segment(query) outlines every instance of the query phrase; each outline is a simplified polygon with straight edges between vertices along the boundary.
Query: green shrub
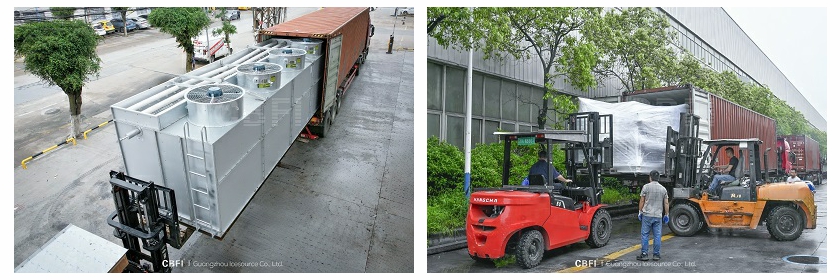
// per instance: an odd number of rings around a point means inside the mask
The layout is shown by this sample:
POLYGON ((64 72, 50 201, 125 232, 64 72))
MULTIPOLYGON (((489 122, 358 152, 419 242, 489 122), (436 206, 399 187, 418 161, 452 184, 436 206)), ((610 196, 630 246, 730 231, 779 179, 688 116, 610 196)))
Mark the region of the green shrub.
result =
POLYGON ((456 147, 446 142, 442 142, 436 137, 427 138, 427 197, 435 196, 447 190, 453 189, 462 190, 464 182, 463 176, 464 160, 464 154, 456 147))
POLYGON ((604 189, 604 193, 601 200, 603 204, 625 204, 634 202, 638 202, 639 198, 639 194, 630 191, 630 189, 622 184, 621 181, 615 178, 605 177, 602 181, 602 186, 604 189))
POLYGON ((464 227, 466 222, 466 215, 468 206, 467 201, 462 191, 458 189, 450 189, 444 191, 438 195, 429 198, 427 202, 427 225, 428 233, 450 233, 455 229, 464 227))
MULTIPOLYGON (((500 187, 502 177, 504 153, 504 143, 493 143, 491 144, 479 144, 472 150, 471 185, 475 188, 480 187, 484 188, 495 187, 500 187)), ((527 177, 530 168, 533 163, 537 161, 537 155, 540 149, 540 145, 524 146, 519 146, 514 142, 511 146, 511 152, 510 157, 511 167, 509 185, 518 185, 527 177)), ((556 169, 565 175, 565 154, 557 145, 553 153, 553 161, 556 169)))
POLYGON ((516 259, 514 255, 510 255, 506 254, 501 258, 492 260, 496 268, 501 268, 515 263, 516 259))

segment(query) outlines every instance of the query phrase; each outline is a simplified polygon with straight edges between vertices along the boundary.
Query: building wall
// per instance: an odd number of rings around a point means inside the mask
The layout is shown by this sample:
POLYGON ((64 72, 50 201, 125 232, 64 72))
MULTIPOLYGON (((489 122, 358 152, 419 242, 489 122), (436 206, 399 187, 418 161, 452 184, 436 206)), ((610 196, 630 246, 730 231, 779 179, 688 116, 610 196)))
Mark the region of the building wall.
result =
MULTIPOLYGON (((768 85, 777 96, 802 112, 813 125, 822 130, 826 130, 826 121, 754 43, 744 33, 722 8, 658 8, 657 10, 667 15, 673 29, 677 34, 677 43, 708 67, 717 71, 731 71, 737 74, 743 81, 768 85)), ((492 134, 495 128, 510 131, 526 131, 536 127, 537 106, 528 103, 538 103, 542 92, 540 88, 543 83, 541 62, 535 57, 518 59, 510 58, 500 60, 492 59, 484 60, 482 52, 475 52, 473 57, 474 81, 472 143, 486 143, 498 141, 492 134)), ((463 148, 464 114, 466 79, 467 53, 441 47, 432 37, 427 37, 428 60, 428 88, 427 97, 428 137, 435 135, 458 147, 463 148)), ((554 81, 556 90, 582 97, 606 100, 616 100, 621 93, 621 86, 617 79, 602 81, 597 88, 586 91, 580 91, 563 82, 561 78, 554 81)), ((554 123, 554 117, 549 117, 549 123, 554 123)))
MULTIPOLYGON (((713 46, 712 50, 725 60, 729 60, 751 79, 758 84, 766 84, 776 96, 783 100, 801 112, 816 128, 825 131, 827 126, 826 121, 799 91, 763 52, 722 8, 658 8, 672 19, 672 25, 689 31, 694 34, 704 42, 706 46, 713 46)), ((713 67, 714 70, 721 70, 713 67)))
MULTIPOLYGON (((492 134, 497 131, 536 131, 538 111, 542 101, 542 89, 535 85, 507 78, 485 71, 473 70, 472 109, 472 148, 478 143, 488 143, 497 142, 499 138, 492 134)), ((466 112, 466 69, 460 66, 444 63, 430 58, 427 63, 427 137, 436 136, 463 150, 466 112)), ((550 116, 546 125, 554 125, 556 117, 550 116)))

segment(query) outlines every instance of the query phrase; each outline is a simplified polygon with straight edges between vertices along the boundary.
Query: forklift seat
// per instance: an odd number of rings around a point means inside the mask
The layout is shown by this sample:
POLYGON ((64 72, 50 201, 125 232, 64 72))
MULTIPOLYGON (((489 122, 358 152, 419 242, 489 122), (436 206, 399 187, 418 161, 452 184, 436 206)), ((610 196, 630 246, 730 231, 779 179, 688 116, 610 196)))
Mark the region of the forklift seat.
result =
POLYGON ((549 194, 551 206, 563 208, 574 211, 575 209, 575 201, 571 198, 564 196, 557 192, 558 190, 554 190, 553 185, 546 184, 546 180, 543 175, 539 174, 532 174, 528 176, 529 185, 534 185, 543 186, 547 189, 552 190, 549 194), (551 186, 551 188, 548 187, 551 186))

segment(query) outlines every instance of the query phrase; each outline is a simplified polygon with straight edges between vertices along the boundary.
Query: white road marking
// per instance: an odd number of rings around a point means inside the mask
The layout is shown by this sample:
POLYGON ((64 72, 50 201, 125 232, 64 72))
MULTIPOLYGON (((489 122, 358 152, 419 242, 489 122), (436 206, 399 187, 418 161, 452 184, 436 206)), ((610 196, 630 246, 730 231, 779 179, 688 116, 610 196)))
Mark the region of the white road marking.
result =
POLYGON ((34 112, 46 109, 52 106, 57 104, 58 103, 53 103, 51 104, 46 106, 41 108, 42 109, 35 110, 25 113, 16 116, 20 117, 34 112))

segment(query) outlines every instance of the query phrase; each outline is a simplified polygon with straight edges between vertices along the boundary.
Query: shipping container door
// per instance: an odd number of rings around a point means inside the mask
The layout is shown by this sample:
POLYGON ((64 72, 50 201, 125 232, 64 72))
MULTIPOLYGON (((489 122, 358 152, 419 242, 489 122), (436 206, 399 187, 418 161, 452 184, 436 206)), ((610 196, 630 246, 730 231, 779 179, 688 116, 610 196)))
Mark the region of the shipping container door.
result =
POLYGON ((342 34, 329 41, 327 68, 325 85, 324 90, 324 102, 322 103, 321 112, 323 112, 329 108, 334 104, 336 95, 338 80, 341 55, 341 50, 342 34))
POLYGON ((698 136, 705 141, 711 139, 711 114, 709 94, 701 91, 693 90, 692 103, 693 114, 694 114, 700 117, 699 123, 699 127, 698 136))

